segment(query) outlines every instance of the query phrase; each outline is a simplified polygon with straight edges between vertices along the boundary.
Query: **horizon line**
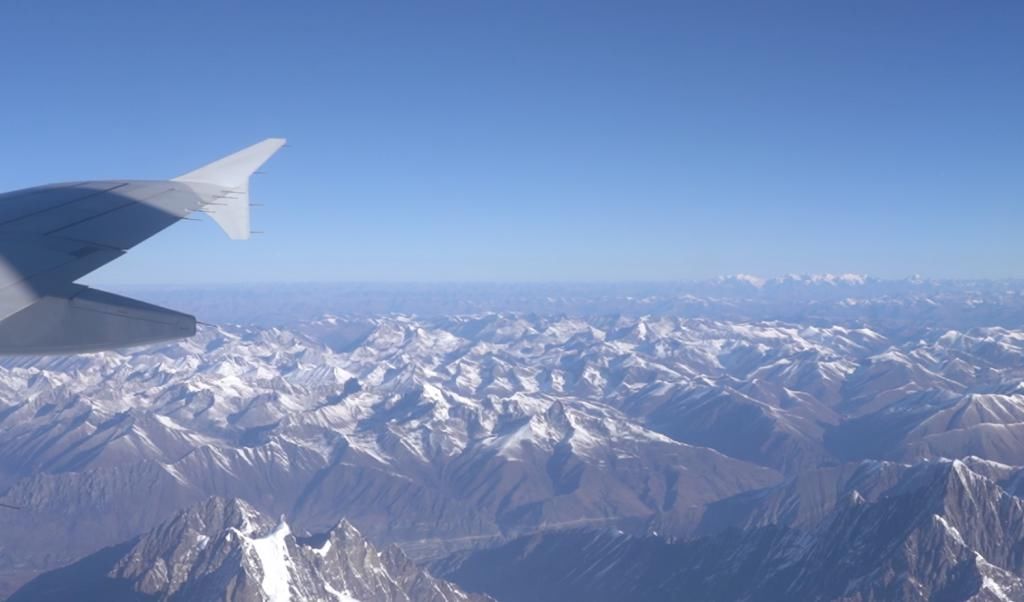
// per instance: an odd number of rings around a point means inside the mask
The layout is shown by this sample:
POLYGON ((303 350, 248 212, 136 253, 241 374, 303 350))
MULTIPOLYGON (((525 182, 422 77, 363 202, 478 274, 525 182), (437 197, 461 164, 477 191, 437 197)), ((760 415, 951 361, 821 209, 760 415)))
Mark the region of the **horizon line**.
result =
POLYGON ((217 288, 271 286, 327 286, 338 285, 419 287, 424 286, 478 286, 489 287, 512 286, 663 286, 744 284, 757 288, 770 284, 801 281, 811 284, 823 284, 860 286, 872 283, 885 284, 908 283, 930 284, 977 283, 1024 283, 1024 276, 1012 277, 924 277, 917 275, 902 277, 878 277, 861 274, 788 274, 781 276, 762 277, 745 274, 731 274, 719 276, 689 279, 641 280, 409 280, 263 280, 220 282, 135 282, 102 281, 95 286, 138 288, 217 288), (858 276, 860 281, 842 279, 846 276, 858 276))

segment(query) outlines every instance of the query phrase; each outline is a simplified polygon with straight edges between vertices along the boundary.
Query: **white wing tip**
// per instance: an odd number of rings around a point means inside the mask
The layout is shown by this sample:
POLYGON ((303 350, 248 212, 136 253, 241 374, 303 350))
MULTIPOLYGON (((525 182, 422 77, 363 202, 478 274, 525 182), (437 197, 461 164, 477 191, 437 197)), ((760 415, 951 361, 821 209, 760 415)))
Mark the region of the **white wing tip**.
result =
POLYGON ((219 194, 219 202, 208 209, 210 216, 225 232, 233 240, 244 240, 251 237, 250 221, 249 178, 273 155, 287 142, 282 138, 268 138, 174 179, 176 181, 200 185, 193 188, 215 187, 224 190, 230 190, 235 193, 227 197, 219 194))
POLYGON ((230 188, 237 188, 247 184, 249 177, 286 143, 286 139, 280 138, 268 138, 259 142, 178 177, 173 180, 214 184, 230 188))

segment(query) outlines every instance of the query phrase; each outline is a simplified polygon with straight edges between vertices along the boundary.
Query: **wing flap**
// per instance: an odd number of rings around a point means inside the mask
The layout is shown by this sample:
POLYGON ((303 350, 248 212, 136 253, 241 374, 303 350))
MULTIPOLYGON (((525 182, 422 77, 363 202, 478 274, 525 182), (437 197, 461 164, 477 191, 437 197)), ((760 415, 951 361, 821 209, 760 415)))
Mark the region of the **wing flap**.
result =
POLYGON ((36 302, 44 295, 65 292, 70 283, 124 254, 119 250, 77 241, 51 237, 7 235, 0 243, 0 319, 6 318, 36 302))
POLYGON ((192 316, 135 300, 82 286, 76 285, 67 296, 47 295, 28 307, 0 322, 0 355, 31 355, 91 352, 142 345, 188 337, 195 334, 196 322, 192 316))

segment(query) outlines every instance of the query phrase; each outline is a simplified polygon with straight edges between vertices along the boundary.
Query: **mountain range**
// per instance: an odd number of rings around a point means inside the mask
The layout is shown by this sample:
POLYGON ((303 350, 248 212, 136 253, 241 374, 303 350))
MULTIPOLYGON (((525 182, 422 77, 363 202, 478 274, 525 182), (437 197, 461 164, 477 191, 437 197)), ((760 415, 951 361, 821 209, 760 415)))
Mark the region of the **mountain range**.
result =
MULTIPOLYGON (((844 290, 841 300, 807 294, 792 319, 707 315, 686 317, 659 310, 637 316, 635 298, 617 312, 484 311, 449 314, 323 315, 317 318, 203 327, 192 339, 140 349, 73 357, 7 358, 0 362, 0 503, 19 509, 0 509, 0 595, 26 596, 72 576, 137 594, 172 600, 197 588, 261 600, 259 562, 247 563, 240 537, 213 564, 168 551, 235 532, 288 549, 293 600, 331 594, 308 584, 321 581, 355 599, 390 599, 323 575, 352 570, 347 556, 320 567, 311 536, 350 532, 396 560, 385 571, 430 583, 430 573, 495 599, 671 599, 674 591, 702 592, 703 599, 762 599, 771 592, 794 599, 1021 599, 1018 498, 1024 482, 1024 331, 1008 317, 1018 311, 1011 285, 886 284, 857 276, 773 281, 734 279, 706 285, 748 291, 728 312, 745 313, 774 287, 844 290), (165 583, 146 571, 159 556, 189 576, 165 583), (985 316, 962 319, 974 294, 985 316), (249 516, 251 529, 230 517, 249 516)), ((694 296, 710 307, 728 307, 730 300, 694 296)), ((420 590, 401 580, 403 595, 419 600, 420 590)))

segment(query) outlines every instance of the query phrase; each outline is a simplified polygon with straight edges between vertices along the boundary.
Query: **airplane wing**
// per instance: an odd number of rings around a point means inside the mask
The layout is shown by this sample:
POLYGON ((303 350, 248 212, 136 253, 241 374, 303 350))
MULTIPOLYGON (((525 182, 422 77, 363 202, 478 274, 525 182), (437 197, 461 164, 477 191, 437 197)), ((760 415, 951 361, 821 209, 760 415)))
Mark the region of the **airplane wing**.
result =
POLYGON ((250 232, 248 178, 286 142, 282 139, 268 139, 170 181, 126 180, 64 183, 21 190, 0 195, 0 354, 40 354, 96 351, 192 336, 196 330, 194 317, 75 284, 75 280, 99 268, 165 228, 197 211, 207 213, 233 239, 248 239, 250 232))

